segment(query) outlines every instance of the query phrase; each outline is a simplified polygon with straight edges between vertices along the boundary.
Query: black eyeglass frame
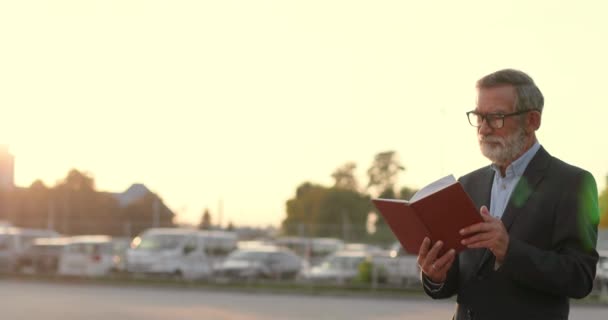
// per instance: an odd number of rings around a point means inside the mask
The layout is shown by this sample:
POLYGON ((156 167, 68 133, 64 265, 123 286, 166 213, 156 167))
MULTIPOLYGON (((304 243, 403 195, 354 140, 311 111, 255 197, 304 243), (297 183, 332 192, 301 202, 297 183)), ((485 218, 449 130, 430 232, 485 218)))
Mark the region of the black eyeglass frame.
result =
POLYGON ((504 127, 504 122, 505 118, 519 115, 534 111, 536 111, 531 109, 526 110, 522 110, 510 113, 505 114, 501 113, 489 113, 485 114, 476 112, 477 111, 472 111, 466 112, 467 118, 471 126, 478 128, 482 125, 485 119, 487 124, 490 128, 497 129, 504 127), (500 119, 500 126, 493 126, 492 122, 500 119), (472 119, 471 115, 478 117, 478 119, 472 119), (481 121, 477 120, 481 117, 481 121))

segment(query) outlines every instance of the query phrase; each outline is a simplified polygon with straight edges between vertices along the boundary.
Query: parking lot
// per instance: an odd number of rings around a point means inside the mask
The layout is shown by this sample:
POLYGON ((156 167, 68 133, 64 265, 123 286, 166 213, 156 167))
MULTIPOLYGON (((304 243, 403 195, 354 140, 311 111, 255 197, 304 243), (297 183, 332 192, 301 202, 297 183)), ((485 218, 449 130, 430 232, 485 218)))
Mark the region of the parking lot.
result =
MULTIPOLYGON (((183 287, 104 284, 86 282, 80 283, 68 283, 26 280, 0 279, 1 315, 3 319, 59 319, 63 320, 92 319, 150 320, 161 319, 232 319, 241 320, 276 319, 380 319, 384 320, 397 319, 450 319, 454 306, 452 301, 433 301, 422 296, 416 297, 331 296, 327 295, 317 296, 306 294, 279 294, 267 292, 244 292, 183 287)), ((608 313, 608 305, 573 304, 570 319, 591 320, 607 319, 608 313)))

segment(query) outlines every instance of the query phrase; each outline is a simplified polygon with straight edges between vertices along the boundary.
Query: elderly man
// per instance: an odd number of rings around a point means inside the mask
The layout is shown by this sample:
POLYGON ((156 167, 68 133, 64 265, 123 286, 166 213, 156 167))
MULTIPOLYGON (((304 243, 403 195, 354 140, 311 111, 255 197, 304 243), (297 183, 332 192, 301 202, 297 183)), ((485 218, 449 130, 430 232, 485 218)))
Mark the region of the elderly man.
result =
POLYGON ((433 244, 426 238, 419 251, 418 262, 421 267, 424 289, 429 296, 435 299, 457 296, 457 309, 454 319, 568 319, 570 298, 584 298, 592 289, 598 256, 595 248, 599 215, 596 182, 590 173, 551 156, 538 142, 535 133, 540 127, 544 101, 543 95, 530 76, 518 70, 506 69, 488 75, 477 81, 478 97, 476 109, 467 113, 469 123, 476 128, 481 151, 493 164, 463 176, 459 180, 478 208, 484 221, 460 230, 465 240, 461 242, 469 248, 457 255, 451 250, 439 258, 438 253, 443 244, 440 240, 433 244))

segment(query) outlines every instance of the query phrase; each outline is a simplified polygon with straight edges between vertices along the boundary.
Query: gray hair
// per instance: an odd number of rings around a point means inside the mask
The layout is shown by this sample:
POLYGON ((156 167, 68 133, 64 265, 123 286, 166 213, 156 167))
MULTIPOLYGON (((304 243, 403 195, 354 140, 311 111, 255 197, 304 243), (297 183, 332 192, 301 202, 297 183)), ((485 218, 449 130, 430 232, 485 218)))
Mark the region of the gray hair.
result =
POLYGON ((521 71, 513 69, 503 69, 485 76, 477 81, 476 85, 477 89, 490 88, 506 85, 512 85, 516 91, 517 97, 515 109, 516 111, 535 110, 542 113, 544 102, 544 98, 540 90, 536 85, 531 77, 525 73, 521 71))

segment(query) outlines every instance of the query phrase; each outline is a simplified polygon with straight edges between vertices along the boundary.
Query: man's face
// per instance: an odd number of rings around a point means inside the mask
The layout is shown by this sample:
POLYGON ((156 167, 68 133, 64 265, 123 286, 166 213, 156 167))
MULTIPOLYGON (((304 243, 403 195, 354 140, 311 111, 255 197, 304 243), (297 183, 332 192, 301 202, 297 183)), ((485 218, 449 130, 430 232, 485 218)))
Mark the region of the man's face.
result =
MULTIPOLYGON (((526 134, 522 117, 527 116, 525 115, 508 117, 504 118, 504 124, 502 128, 491 128, 485 120, 478 129, 478 139, 482 154, 495 163, 499 165, 504 165, 508 164, 514 160, 521 154, 526 144, 526 134)), ((483 114, 492 113, 498 113, 507 114, 515 112, 516 94, 515 87, 508 85, 498 87, 479 89, 477 106, 476 111, 483 114)))

